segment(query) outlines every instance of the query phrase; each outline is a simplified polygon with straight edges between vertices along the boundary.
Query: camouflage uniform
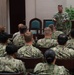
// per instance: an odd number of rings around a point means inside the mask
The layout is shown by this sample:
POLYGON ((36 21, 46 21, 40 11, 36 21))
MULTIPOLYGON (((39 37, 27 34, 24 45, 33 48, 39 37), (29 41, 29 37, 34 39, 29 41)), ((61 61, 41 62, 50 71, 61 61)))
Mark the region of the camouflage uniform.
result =
POLYGON ((21 46, 25 45, 25 43, 24 36, 18 35, 13 39, 14 46, 15 44, 17 47, 21 47, 21 46))
POLYGON ((35 68, 34 71, 35 74, 42 75, 70 75, 67 69, 65 68, 63 67, 65 66, 58 66, 54 64, 42 63, 38 63, 35 68))
POLYGON ((31 45, 26 45, 22 47, 18 50, 18 54, 21 56, 19 57, 43 57, 43 55, 40 50, 36 48, 31 45))
POLYGON ((74 39, 71 39, 67 41, 67 47, 74 49, 74 39))
POLYGON ((6 54, 5 49, 6 49, 6 45, 4 45, 0 44, 0 57, 2 57, 6 54))
POLYGON ((22 61, 17 59, 15 59, 11 56, 4 56, 6 57, 1 57, 0 60, 0 72, 17 72, 15 73, 20 72, 22 72, 23 70, 24 74, 25 75, 26 74, 26 70, 24 65, 22 61))
POLYGON ((13 38, 14 38, 18 35, 20 35, 20 32, 17 32, 13 34, 13 38))
POLYGON ((56 31, 52 33, 52 37, 53 39, 57 39, 57 38, 60 34, 64 34, 63 33, 62 31, 56 31))
MULTIPOLYGON (((56 26, 57 30, 64 31, 62 32, 67 33, 68 27, 69 22, 64 22, 64 20, 69 20, 68 14, 65 12, 63 13, 56 13, 54 16, 54 17, 56 20, 56 26)), ((70 29, 70 28, 69 27, 69 29, 70 29)))
POLYGON ((40 39, 37 41, 37 45, 40 47, 48 48, 52 46, 56 46, 57 45, 57 41, 53 39, 47 38, 42 38, 44 39, 40 39))
POLYGON ((54 50, 58 59, 67 59, 74 58, 74 50, 72 49, 70 49, 65 46, 57 45, 57 46, 52 48, 52 50, 54 50))

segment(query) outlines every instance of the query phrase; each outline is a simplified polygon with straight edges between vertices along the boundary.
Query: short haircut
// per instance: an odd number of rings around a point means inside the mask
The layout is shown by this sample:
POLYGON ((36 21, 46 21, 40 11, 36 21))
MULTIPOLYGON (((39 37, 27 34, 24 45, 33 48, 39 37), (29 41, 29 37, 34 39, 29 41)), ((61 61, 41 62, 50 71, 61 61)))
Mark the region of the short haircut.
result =
POLYGON ((54 51, 52 49, 48 49, 44 54, 44 56, 48 64, 54 63, 53 62, 54 60, 56 55, 54 51))
POLYGON ((62 5, 58 5, 58 7, 64 7, 62 5))
POLYGON ((1 25, 0 26, 0 33, 6 32, 5 31, 5 27, 1 25))
POLYGON ((27 26, 25 25, 21 26, 19 29, 20 33, 25 33, 27 30, 27 26))
POLYGON ((51 32, 51 29, 48 27, 47 26, 44 30, 44 34, 47 35, 51 32))
POLYGON ((0 33, 0 43, 6 43, 8 39, 8 34, 6 33, 0 33))
POLYGON ((6 51, 8 55, 12 55, 16 53, 18 49, 15 45, 11 44, 10 44, 6 46, 6 51))
POLYGON ((72 29, 70 33, 70 35, 73 39, 74 37, 74 29, 72 29))
POLYGON ((27 43, 31 41, 32 41, 33 35, 32 33, 28 31, 28 33, 27 31, 24 35, 25 41, 27 43))
POLYGON ((58 37, 57 42, 58 40, 59 45, 65 45, 68 40, 68 37, 64 34, 60 34, 58 37))
POLYGON ((21 23, 19 24, 18 25, 18 29, 24 26, 25 25, 21 23))
POLYGON ((50 27, 53 32, 54 28, 54 24, 50 24, 49 27, 49 29, 50 27))

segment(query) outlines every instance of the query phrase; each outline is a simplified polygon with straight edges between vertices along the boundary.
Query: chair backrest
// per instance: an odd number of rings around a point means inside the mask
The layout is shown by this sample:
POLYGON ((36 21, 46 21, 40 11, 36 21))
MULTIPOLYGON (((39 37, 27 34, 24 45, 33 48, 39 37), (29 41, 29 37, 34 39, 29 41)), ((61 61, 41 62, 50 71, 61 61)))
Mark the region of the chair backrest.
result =
POLYGON ((44 19, 43 22, 43 31, 44 29, 44 28, 49 26, 50 24, 54 24, 54 21, 51 19, 44 19))
POLYGON ((17 59, 19 59, 23 61, 25 65, 26 69, 34 69, 34 67, 35 67, 37 63, 42 62, 44 60, 41 58, 27 58, 21 57, 17 57, 17 59))
POLYGON ((39 35, 35 34, 33 36, 34 40, 38 40, 42 38, 44 38, 44 34, 37 34, 39 35))
MULTIPOLYGON (((42 24, 41 20, 37 18, 34 18, 30 20, 29 25, 29 30, 40 30, 40 35, 42 32, 42 24)), ((37 31, 37 33, 38 33, 38 32, 37 31)))
POLYGON ((74 59, 57 59, 56 62, 57 65, 63 66, 69 70, 72 71, 74 71, 74 59))
POLYGON ((24 72, 20 72, 18 73, 0 73, 0 75, 24 75, 24 72))
POLYGON ((46 50, 50 49, 48 48, 36 47, 44 54, 46 50))

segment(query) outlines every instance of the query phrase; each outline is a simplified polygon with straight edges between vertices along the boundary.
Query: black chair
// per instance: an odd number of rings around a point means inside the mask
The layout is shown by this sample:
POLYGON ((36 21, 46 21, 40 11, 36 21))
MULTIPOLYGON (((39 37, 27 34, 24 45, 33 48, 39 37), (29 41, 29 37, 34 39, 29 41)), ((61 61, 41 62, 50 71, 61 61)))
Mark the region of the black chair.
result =
POLYGON ((56 62, 57 65, 63 66, 69 70, 70 71, 74 71, 74 59, 57 59, 56 62))
POLYGON ((15 73, 6 73, 2 72, 1 74, 0 72, 0 75, 24 75, 24 73, 23 72, 15 73))
POLYGON ((36 30, 36 34, 42 34, 42 24, 41 20, 37 18, 34 18, 30 20, 29 25, 29 30, 36 30), (40 33, 37 32, 40 31, 40 33))
POLYGON ((44 34, 40 34, 36 35, 38 34, 33 34, 33 36, 34 40, 38 40, 42 38, 44 38, 44 34))
POLYGON ((37 64, 40 62, 44 61, 43 60, 42 58, 29 58, 21 57, 17 57, 17 59, 19 59, 23 61, 25 65, 26 69, 34 69, 34 68, 36 65, 37 64))
POLYGON ((37 47, 40 51, 44 54, 46 50, 50 49, 49 48, 37 47))

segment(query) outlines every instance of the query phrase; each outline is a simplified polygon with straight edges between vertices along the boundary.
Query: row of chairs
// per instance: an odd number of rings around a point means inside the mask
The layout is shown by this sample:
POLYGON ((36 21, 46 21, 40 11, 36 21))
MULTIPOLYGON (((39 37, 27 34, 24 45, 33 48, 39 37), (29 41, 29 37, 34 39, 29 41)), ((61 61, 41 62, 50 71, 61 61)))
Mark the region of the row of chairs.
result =
MULTIPOLYGON (((29 58, 21 57, 17 57, 17 59, 19 59, 23 61, 27 70, 30 69, 32 69, 33 70, 36 65, 37 64, 41 62, 45 62, 46 61, 42 58, 29 58)), ((74 75, 74 59, 57 59, 56 62, 56 64, 60 66, 64 66, 66 68, 71 72, 69 73, 73 73, 74 75)), ((50 48, 45 48, 37 47, 42 51, 43 55, 47 49, 48 49, 50 48)))
POLYGON ((18 72, 20 73, 0 73, 0 75, 24 75, 24 73, 22 72, 18 72))
MULTIPOLYGON (((44 59, 39 57, 40 58, 27 58, 21 57, 17 57, 17 59, 19 59, 23 61, 25 63, 26 69, 34 69, 35 65, 40 62, 44 62, 44 59)), ((61 66, 65 66, 67 69, 72 71, 73 70, 74 72, 74 59, 57 59, 56 62, 56 64, 61 66)), ((38 47, 42 52, 44 54, 46 50, 50 49, 48 48, 44 48, 38 47)))
MULTIPOLYGON (((35 65, 38 63, 43 61, 43 59, 41 58, 17 58, 23 61, 24 62, 27 69, 34 69, 35 65)), ((64 66, 70 71, 74 72, 74 59, 57 59, 56 62, 57 65, 64 66)), ((0 73, 0 75, 24 75, 23 72, 19 72, 21 73, 0 73)), ((29 75, 30 75, 30 73, 26 74, 29 75)))
MULTIPOLYGON (((37 39, 40 39, 44 37, 44 35, 42 34, 42 31, 44 31, 44 28, 49 26, 50 24, 55 24, 55 22, 52 19, 44 19, 42 24, 42 21, 39 19, 38 18, 34 18, 30 20, 30 22, 29 22, 29 31, 34 30, 36 31, 34 35, 34 39, 36 39, 37 36, 37 39), (42 25, 43 24, 43 26, 42 25), (43 28, 42 27, 43 27, 43 28)), ((14 36, 12 34, 9 34, 9 37, 12 42, 12 36, 14 36)))
POLYGON ((43 29, 42 26, 42 21, 41 20, 37 18, 34 18, 30 20, 29 25, 29 30, 36 30, 36 34, 42 34, 42 30, 43 31, 45 27, 47 27, 51 24, 55 24, 55 22, 51 19, 47 19, 43 20, 43 29), (40 33, 37 32, 40 31, 40 33))
MULTIPOLYGON (((18 57, 18 59, 22 60, 25 64, 26 69, 34 69, 34 67, 35 67, 37 63, 44 62, 43 58, 24 58, 20 57, 22 58, 18 57)), ((66 68, 71 72, 74 72, 74 59, 57 59, 56 62, 56 64, 60 66, 64 66, 66 68)))

